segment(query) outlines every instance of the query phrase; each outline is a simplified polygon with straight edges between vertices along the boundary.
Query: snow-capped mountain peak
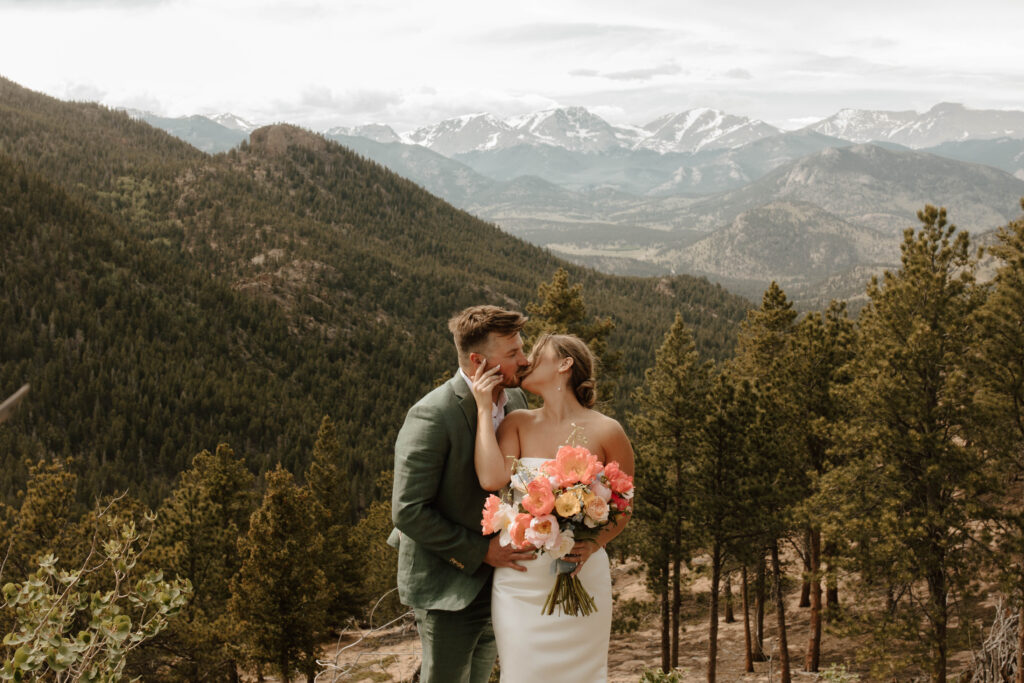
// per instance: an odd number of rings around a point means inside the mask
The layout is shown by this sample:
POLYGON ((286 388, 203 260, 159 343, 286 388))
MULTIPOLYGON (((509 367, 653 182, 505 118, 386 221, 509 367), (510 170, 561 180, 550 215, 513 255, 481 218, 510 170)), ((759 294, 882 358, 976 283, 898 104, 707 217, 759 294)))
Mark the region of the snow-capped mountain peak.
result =
POLYGON ((816 132, 857 142, 884 140, 916 148, 931 147, 951 140, 992 139, 1001 137, 1024 138, 1024 111, 974 110, 957 103, 939 103, 923 114, 912 111, 881 111, 845 109, 807 128, 816 132))
POLYGON ((390 126, 380 123, 373 123, 354 127, 337 126, 326 130, 325 134, 329 136, 342 135, 352 137, 359 137, 369 139, 381 143, 388 143, 401 142, 401 138, 390 126))
POLYGON ((209 117, 211 120, 220 125, 233 130, 249 133, 256 129, 258 126, 242 118, 230 113, 224 113, 209 117))
POLYGON ((780 130, 761 121, 733 115, 711 108, 696 108, 684 112, 667 114, 643 126, 648 135, 634 146, 638 149, 650 149, 661 153, 674 152, 691 152, 714 148, 735 148, 762 138, 778 134, 780 130))

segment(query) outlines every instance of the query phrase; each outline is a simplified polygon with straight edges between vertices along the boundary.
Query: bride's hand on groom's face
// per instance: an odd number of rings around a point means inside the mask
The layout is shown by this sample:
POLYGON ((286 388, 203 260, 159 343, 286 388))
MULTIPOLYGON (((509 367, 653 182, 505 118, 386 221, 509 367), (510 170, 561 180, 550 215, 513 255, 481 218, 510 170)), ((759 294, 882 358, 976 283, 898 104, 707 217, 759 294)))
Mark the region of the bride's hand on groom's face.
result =
POLYGON ((502 380, 502 376, 500 373, 500 366, 495 366, 489 369, 486 368, 486 358, 481 358, 478 366, 472 377, 472 391, 477 404, 479 408, 484 408, 489 411, 493 403, 493 393, 502 380))

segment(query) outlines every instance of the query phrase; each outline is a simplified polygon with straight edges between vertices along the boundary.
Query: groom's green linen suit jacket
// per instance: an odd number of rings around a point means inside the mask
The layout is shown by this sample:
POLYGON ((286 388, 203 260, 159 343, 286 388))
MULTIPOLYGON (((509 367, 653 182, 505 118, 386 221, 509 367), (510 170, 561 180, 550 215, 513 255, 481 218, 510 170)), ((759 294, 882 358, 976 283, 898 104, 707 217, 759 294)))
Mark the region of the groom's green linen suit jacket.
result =
MULTIPOLYGON (((490 540, 482 535, 480 522, 487 493, 479 485, 474 466, 474 447, 476 424, 476 404, 471 391, 460 375, 453 378, 429 393, 410 409, 396 439, 392 516, 396 528, 388 541, 399 548, 397 583, 402 602, 409 606, 424 609, 461 610, 471 603, 491 574, 492 568, 483 562, 490 540)), ((505 412, 528 407, 523 393, 517 389, 509 389, 505 412)))

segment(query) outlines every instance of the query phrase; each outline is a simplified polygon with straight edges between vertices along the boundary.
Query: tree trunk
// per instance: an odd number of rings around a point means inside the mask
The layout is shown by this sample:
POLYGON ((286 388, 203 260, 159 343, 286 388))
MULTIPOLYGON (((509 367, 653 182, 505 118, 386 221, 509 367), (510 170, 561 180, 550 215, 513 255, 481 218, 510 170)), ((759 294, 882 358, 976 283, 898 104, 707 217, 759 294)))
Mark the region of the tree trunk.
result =
POLYGON ((946 578, 944 572, 940 569, 935 569, 930 574, 928 581, 933 613, 933 669, 931 678, 933 683, 945 683, 946 679, 947 659, 947 624, 948 618, 946 584, 946 578))
POLYGON ((724 592, 725 612, 724 619, 726 623, 732 623, 736 622, 734 612, 733 595, 731 585, 731 572, 727 572, 725 575, 724 592))
POLYGON ((680 577, 681 561, 677 554, 673 561, 672 594, 671 617, 671 666, 674 670, 678 666, 680 627, 681 595, 680 584, 681 580, 680 577))
POLYGON ((228 661, 228 675, 230 683, 239 683, 239 676, 237 668, 237 663, 233 660, 228 661))
POLYGON ((812 572, 810 554, 811 539, 810 538, 811 531, 809 528, 805 530, 803 541, 803 553, 801 553, 804 566, 800 600, 798 606, 804 608, 811 606, 810 598, 811 586, 811 581, 810 577, 812 572))
POLYGON ((771 545, 773 583, 775 595, 778 629, 780 676, 780 683, 791 683, 791 677, 785 620, 784 597, 782 591, 778 544, 777 539, 773 539, 771 545))
POLYGON ((755 581, 755 634, 753 646, 753 660, 760 662, 767 661, 768 657, 764 651, 764 626, 766 591, 766 569, 763 551, 757 565, 755 581))
POLYGON ((828 559, 827 567, 825 572, 826 590, 826 611, 831 618, 838 617, 840 606, 839 602, 837 570, 834 564, 834 559, 837 552, 835 541, 828 540, 824 545, 824 554, 828 559))
POLYGON ((810 597, 810 630, 808 646, 805 663, 805 671, 812 672, 818 672, 820 659, 822 596, 820 569, 820 560, 821 540, 820 531, 812 529, 810 540, 810 560, 811 570, 809 575, 811 588, 810 597))
POLYGON ((746 564, 743 564, 741 572, 741 594, 744 626, 745 648, 745 671, 749 673, 754 673, 749 610, 749 596, 747 570, 746 564))
POLYGON ((711 588, 709 614, 709 635, 707 677, 708 683, 716 683, 716 671, 718 624, 718 596, 721 577, 721 550, 717 542, 713 544, 711 588))
POLYGON ((667 674, 671 671, 670 626, 670 605, 668 589, 668 575, 669 568, 667 564, 664 568, 664 577, 661 581, 660 591, 661 603, 661 612, 662 630, 661 639, 662 671, 667 674))

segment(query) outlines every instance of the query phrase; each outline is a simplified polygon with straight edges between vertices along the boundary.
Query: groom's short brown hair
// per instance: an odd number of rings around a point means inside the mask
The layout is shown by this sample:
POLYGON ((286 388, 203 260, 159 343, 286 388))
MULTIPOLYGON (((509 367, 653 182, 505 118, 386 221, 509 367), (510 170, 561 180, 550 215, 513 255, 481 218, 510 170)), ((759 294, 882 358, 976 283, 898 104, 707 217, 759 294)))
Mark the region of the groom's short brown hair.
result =
POLYGON ((454 315, 448 322, 459 356, 463 357, 487 340, 488 335, 492 332, 501 336, 516 334, 522 330, 528 318, 519 312, 507 310, 494 305, 479 305, 467 308, 454 315))

